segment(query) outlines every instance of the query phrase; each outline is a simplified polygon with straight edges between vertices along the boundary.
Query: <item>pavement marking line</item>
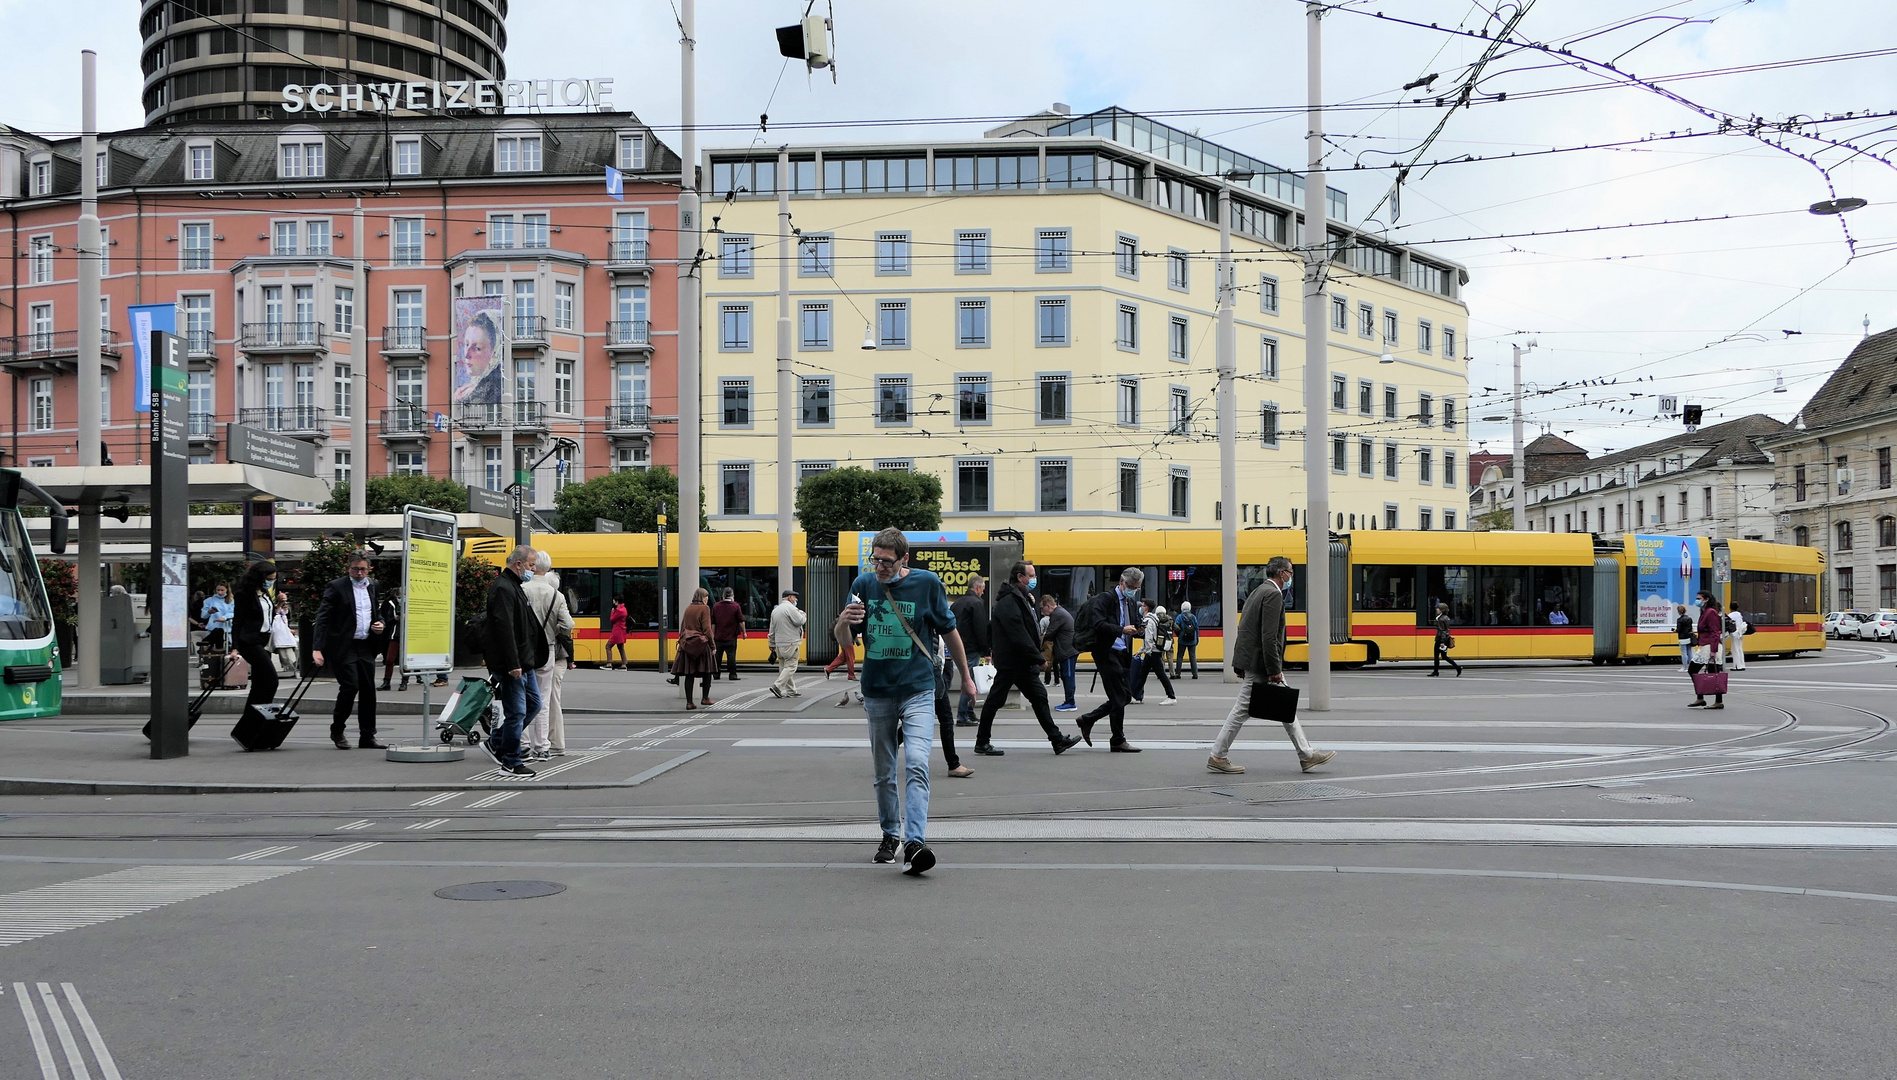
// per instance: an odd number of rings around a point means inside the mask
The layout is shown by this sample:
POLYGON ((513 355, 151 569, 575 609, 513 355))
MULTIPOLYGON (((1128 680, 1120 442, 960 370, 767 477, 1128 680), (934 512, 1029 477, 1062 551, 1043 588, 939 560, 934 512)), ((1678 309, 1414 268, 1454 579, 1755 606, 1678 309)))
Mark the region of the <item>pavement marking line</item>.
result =
POLYGON ((701 749, 685 753, 629 778, 626 782, 630 785, 639 785, 692 761, 709 754, 708 750, 701 749))
MULTIPOLYGON (((1667 746, 1569 743, 1363 742, 1323 740, 1323 748, 1342 752, 1383 753, 1420 752, 1451 753, 1593 755, 1646 753, 1669 750, 1667 746)), ((759 737, 734 740, 733 748, 759 749, 820 748, 869 750, 869 739, 850 737, 824 738, 787 738, 759 737)), ((1211 746, 1211 740, 1158 740, 1140 739, 1138 744, 1145 750, 1174 750, 1204 752, 1211 746)), ((1283 749, 1287 743, 1281 740, 1239 740, 1232 749, 1258 751, 1283 749)), ((1004 749, 1047 749, 1046 739, 995 740, 992 745, 1004 749)))
POLYGON ((20 982, 14 982, 13 989, 25 1019, 41 1070, 43 1080, 61 1080, 45 1033, 25 984, 20 982))
POLYGON ((508 791, 485 797, 469 804, 467 809, 480 809, 489 808, 519 795, 519 791, 508 791))
POLYGON ((265 848, 230 857, 229 861, 249 861, 266 859, 295 850, 296 845, 280 845, 265 848))
POLYGON ((104 1080, 124 1080, 98 1028, 73 984, 68 982, 60 984, 90 1045, 104 1080))
POLYGON ((411 804, 412 807, 427 807, 441 804, 456 798, 461 792, 444 792, 424 799, 411 804))
POLYGON ((468 778, 471 783, 483 781, 529 783, 566 772, 596 760, 618 753, 619 749, 571 750, 559 764, 543 766, 530 775, 518 776, 498 767, 468 778))
POLYGON ((335 831, 357 831, 369 828, 373 826, 374 822, 368 819, 361 819, 336 827, 335 831))
POLYGON ((359 853, 376 846, 380 846, 381 842, 371 842, 354 843, 306 857, 300 861, 309 862, 318 862, 331 861, 359 853))
POLYGON ((16 944, 48 935, 116 919, 296 872, 302 868, 159 865, 143 865, 130 869, 0 896, 0 946, 16 944))
POLYGON ((411 824, 405 827, 407 831, 426 830, 435 828, 448 823, 453 819, 443 818, 439 818, 431 820, 419 822, 411 824))
MULTIPOLYGON (((1751 731, 1759 729, 1757 724, 1623 721, 1546 721, 1422 719, 1339 719, 1326 717, 1314 723, 1324 728, 1349 727, 1408 729, 1415 728, 1484 728, 1507 729, 1720 731, 1751 731)), ((1196 719, 1156 719, 1143 717, 1136 721, 1129 720, 1129 729, 1148 727, 1220 727, 1226 721, 1223 715, 1214 718, 1196 719)), ((776 722, 785 726, 861 726, 866 721, 860 717, 838 719, 791 717, 776 722)), ((1822 733, 1855 732, 1860 728, 1838 725, 1828 726, 1799 723, 1797 730, 1801 732, 1822 733)), ((996 726, 1035 727, 1039 723, 1028 716, 1008 719, 997 718, 996 726)))
MULTIPOLYGON (((1581 824, 1404 820, 1236 820, 1224 818, 1128 818, 1124 819, 939 819, 929 822, 932 842, 1103 842, 1124 841, 1280 843, 1420 843, 1630 847, 1897 849, 1897 827, 1795 825, 1785 826, 1633 824, 1581 824)), ((624 819, 624 824, 644 824, 647 828, 574 830, 535 834, 538 839, 789 841, 855 841, 864 838, 861 824, 761 825, 743 823, 721 826, 700 821, 685 825, 662 819, 624 819)))
POLYGON ((40 981, 36 986, 38 993, 52 1023, 75 1080, 90 1080, 90 1074, 70 1026, 49 984, 40 981))

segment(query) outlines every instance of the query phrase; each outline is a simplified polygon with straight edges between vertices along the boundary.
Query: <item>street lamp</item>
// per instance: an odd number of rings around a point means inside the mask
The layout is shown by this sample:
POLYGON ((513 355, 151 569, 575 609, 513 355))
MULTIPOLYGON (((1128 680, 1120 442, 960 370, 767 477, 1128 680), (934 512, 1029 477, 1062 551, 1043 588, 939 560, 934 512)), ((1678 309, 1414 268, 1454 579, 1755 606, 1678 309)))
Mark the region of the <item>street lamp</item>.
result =
POLYGON ((1521 367, 1523 351, 1537 348, 1538 338, 1529 337, 1525 346, 1518 342, 1512 344, 1513 356, 1513 386, 1514 396, 1512 417, 1514 493, 1514 514, 1513 531, 1526 531, 1525 450, 1523 440, 1522 395, 1521 367))
POLYGON ((866 323, 864 339, 861 345, 861 349, 867 351, 875 351, 878 347, 874 335, 874 330, 872 326, 866 323))

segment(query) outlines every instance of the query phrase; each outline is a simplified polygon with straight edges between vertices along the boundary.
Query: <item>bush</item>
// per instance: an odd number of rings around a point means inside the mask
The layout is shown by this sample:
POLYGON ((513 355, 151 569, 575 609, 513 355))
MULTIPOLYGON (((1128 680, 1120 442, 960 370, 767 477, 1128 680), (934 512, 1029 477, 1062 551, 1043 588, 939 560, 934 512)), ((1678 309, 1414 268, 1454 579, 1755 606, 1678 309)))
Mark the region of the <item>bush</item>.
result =
POLYGON ((75 565, 60 559, 40 558, 38 564, 51 607, 54 620, 59 623, 72 624, 76 619, 77 577, 75 565))
MULTIPOLYGON (((402 475, 373 477, 366 481, 365 498, 365 512, 369 514, 401 514, 407 505, 416 505, 451 513, 466 513, 468 504, 467 490, 464 485, 449 479, 402 475)), ((331 499, 321 506, 321 512, 331 514, 348 514, 350 505, 350 485, 346 482, 334 486, 331 499)))
POLYGON ((804 480, 797 489, 796 513, 809 545, 832 545, 838 533, 849 531, 874 531, 892 526, 907 531, 928 531, 940 528, 942 488, 939 478, 925 473, 866 470, 858 466, 829 470, 804 480))
MULTIPOLYGON (((568 484, 555 495, 560 532, 596 532, 596 518, 619 522, 627 532, 648 533, 656 531, 657 515, 662 507, 668 514, 669 527, 676 530, 678 523, 678 478, 669 469, 659 467, 641 471, 630 470, 603 474, 581 483, 568 484)), ((700 529, 707 529, 709 525, 701 486, 700 529)))
POLYGON ((356 546, 346 537, 319 536, 313 541, 309 551, 301 561, 292 566, 279 566, 279 593, 290 596, 293 614, 314 617, 320 604, 324 590, 331 581, 346 574, 348 556, 356 546))

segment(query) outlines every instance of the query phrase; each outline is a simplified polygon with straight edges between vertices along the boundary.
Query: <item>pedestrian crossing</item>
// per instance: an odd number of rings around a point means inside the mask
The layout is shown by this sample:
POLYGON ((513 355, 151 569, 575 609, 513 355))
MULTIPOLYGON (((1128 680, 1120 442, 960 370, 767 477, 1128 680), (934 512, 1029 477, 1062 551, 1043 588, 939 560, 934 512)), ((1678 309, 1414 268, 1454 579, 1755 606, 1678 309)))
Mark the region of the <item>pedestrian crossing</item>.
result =
POLYGON ((134 868, 0 896, 0 948, 69 930, 109 921, 176 903, 280 877, 298 871, 298 867, 222 866, 151 866, 134 868))
POLYGON ((520 793, 516 791, 507 791, 488 796, 468 804, 467 809, 483 809, 492 807, 515 797, 520 793))
POLYGON ((271 858, 295 850, 297 845, 279 845, 264 848, 230 857, 229 861, 253 861, 271 858))
POLYGON ((492 769, 469 777, 468 782, 491 782, 530 783, 564 773, 620 752, 617 748, 602 750, 569 751, 565 758, 551 764, 542 763, 534 766, 535 772, 531 775, 517 776, 499 768, 492 769))
POLYGON ((44 1024, 35 1005, 35 997, 45 1012, 73 1080, 90 1080, 92 1072, 65 1012, 69 1008, 91 1052, 91 1060, 101 1080, 123 1080, 120 1070, 89 1010, 72 983, 60 983, 67 1001, 64 1007, 48 982, 38 982, 30 989, 26 983, 14 982, 11 987, 24 1018, 43 1080, 62 1080, 62 1075, 44 1024))
POLYGON ((302 862, 327 862, 336 860, 365 851, 376 846, 380 846, 381 842, 375 841, 368 841, 349 844, 338 848, 331 849, 303 858, 302 862))

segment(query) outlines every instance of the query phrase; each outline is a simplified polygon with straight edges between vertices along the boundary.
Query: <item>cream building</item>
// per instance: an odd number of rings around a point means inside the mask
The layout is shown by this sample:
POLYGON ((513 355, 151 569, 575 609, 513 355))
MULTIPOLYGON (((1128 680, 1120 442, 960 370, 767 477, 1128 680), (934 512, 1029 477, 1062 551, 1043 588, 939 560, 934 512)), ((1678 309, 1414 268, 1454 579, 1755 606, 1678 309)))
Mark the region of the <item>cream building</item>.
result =
MULTIPOLYGON (((1305 498, 1300 180, 1272 166, 1116 108, 1074 118, 1061 106, 967 142, 793 147, 788 176, 779 176, 775 150, 706 153, 703 476, 712 518, 723 528, 765 527, 775 511, 776 469, 796 468, 800 478, 837 466, 924 470, 942 479, 946 528, 1089 528, 1171 524, 1210 527, 1220 518, 1215 347, 1218 178, 1231 182, 1237 291, 1240 525, 1297 526, 1305 498), (798 386, 794 462, 776 461, 777 186, 789 184, 794 241, 791 326, 798 386)), ((1348 228, 1344 194, 1329 192, 1333 257, 1328 284, 1331 501, 1336 529, 1456 529, 1465 526, 1466 272, 1448 260, 1375 241, 1348 228)))

